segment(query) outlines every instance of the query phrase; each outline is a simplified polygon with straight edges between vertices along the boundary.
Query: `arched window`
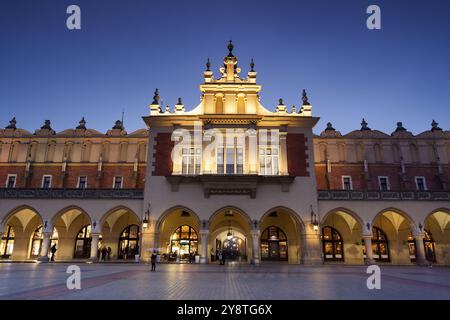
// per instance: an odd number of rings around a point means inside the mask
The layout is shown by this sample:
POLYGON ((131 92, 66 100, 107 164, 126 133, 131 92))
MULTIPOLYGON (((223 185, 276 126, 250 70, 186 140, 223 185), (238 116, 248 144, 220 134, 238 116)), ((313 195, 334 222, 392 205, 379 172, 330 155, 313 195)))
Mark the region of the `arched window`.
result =
MULTIPOLYGON (((372 229, 372 243, 373 257, 375 261, 384 262, 390 262, 390 256, 389 249, 388 240, 385 233, 379 228, 374 226, 372 229)), ((366 258, 365 246, 364 245, 364 240, 362 240, 363 246, 363 250, 364 258, 366 258)))
POLYGON ((119 238, 118 259, 131 260, 135 258, 135 255, 139 254, 139 226, 134 224, 126 227, 122 232, 119 238))
POLYGON ((75 241, 75 245, 74 258, 77 259, 86 259, 90 257, 91 241, 92 241, 91 232, 91 225, 87 225, 80 230, 75 241))
POLYGON ((288 261, 288 249, 287 238, 283 230, 275 226, 270 226, 262 232, 261 239, 261 259, 269 261, 288 261))
POLYGON ((193 228, 188 225, 182 225, 175 230, 170 239, 170 253, 175 260, 178 256, 182 260, 189 260, 190 255, 198 253, 198 237, 196 232, 193 228))
MULTIPOLYGON (((435 247, 435 243, 432 237, 430 232, 428 230, 424 229, 424 237, 423 242, 425 254, 426 259, 431 262, 436 262, 435 247)), ((411 232, 409 232, 408 237, 408 243, 409 251, 411 262, 415 262, 416 260, 416 243, 414 238, 411 232)))
POLYGON ((14 242, 15 234, 14 229, 10 226, 8 225, 5 233, 4 233, 0 242, 0 252, 1 258, 9 259, 11 255, 12 255, 14 246, 14 242))
POLYGON ((343 239, 338 231, 334 228, 330 226, 325 226, 327 227, 322 228, 322 245, 324 257, 324 261, 344 261, 343 239))
MULTIPOLYGON (((30 257, 30 259, 35 259, 39 257, 42 247, 43 237, 42 230, 42 226, 39 226, 34 232, 32 238, 30 257)), ((53 232, 50 241, 50 248, 54 245, 58 243, 58 233, 56 229, 54 227, 53 232)), ((49 251, 49 257, 50 255, 50 249, 49 251)))

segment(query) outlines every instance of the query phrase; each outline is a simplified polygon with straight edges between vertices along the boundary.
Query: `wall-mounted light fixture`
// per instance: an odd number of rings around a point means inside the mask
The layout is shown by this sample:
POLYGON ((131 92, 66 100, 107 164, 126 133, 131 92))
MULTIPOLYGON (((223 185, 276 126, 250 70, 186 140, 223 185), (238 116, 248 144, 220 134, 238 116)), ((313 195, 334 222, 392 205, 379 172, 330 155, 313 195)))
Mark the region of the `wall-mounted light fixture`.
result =
POLYGON ((146 229, 147 229, 149 225, 150 209, 150 203, 148 203, 148 207, 144 214, 143 224, 143 228, 146 229))
POLYGON ((319 229, 319 222, 318 222, 316 213, 313 210, 312 204, 311 206, 311 223, 315 232, 316 231, 319 229))

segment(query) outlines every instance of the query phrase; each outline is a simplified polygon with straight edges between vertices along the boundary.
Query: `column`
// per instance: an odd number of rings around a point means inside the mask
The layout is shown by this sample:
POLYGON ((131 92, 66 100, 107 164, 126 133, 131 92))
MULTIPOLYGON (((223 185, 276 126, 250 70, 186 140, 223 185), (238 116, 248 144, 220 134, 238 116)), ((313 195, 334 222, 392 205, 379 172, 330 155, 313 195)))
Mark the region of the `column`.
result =
POLYGON ((98 256, 98 250, 99 238, 100 234, 91 234, 92 238, 91 245, 91 249, 89 261, 90 261, 94 262, 98 260, 97 254, 98 256))
POLYGON ((305 225, 305 232, 302 236, 302 247, 303 251, 302 256, 302 263, 306 265, 316 265, 323 264, 320 234, 320 225, 315 231, 311 223, 307 222, 305 225))
POLYGON ((426 265, 427 263, 425 252, 424 243, 424 234, 422 233, 420 233, 415 235, 414 234, 416 253, 416 264, 419 265, 426 265))
POLYGON ((366 256, 366 260, 365 260, 367 264, 374 264, 375 262, 375 260, 373 258, 372 240, 372 236, 371 234, 369 235, 363 235, 362 237, 364 241, 365 245, 366 256))
POLYGON ((155 250, 159 251, 159 233, 156 227, 157 219, 149 219, 148 225, 145 229, 142 225, 142 231, 140 241, 140 261, 145 262, 149 262, 152 253, 155 250))
POLYGON ((254 264, 259 264, 260 262, 260 230, 258 229, 253 229, 251 230, 252 242, 252 256, 251 263, 254 264))
POLYGON ((201 229, 203 230, 200 230, 200 238, 201 248, 200 263, 203 264, 209 263, 208 262, 208 254, 207 250, 208 248, 209 234, 209 230, 205 229, 201 229))
POLYGON ((288 175, 288 169, 287 148, 287 132, 280 132, 279 135, 280 148, 280 152, 279 165, 280 175, 288 175))
POLYGON ((43 232, 43 239, 41 248, 40 252, 40 256, 38 257, 38 261, 43 262, 48 262, 49 260, 48 255, 50 243, 50 240, 52 233, 48 232, 43 232))

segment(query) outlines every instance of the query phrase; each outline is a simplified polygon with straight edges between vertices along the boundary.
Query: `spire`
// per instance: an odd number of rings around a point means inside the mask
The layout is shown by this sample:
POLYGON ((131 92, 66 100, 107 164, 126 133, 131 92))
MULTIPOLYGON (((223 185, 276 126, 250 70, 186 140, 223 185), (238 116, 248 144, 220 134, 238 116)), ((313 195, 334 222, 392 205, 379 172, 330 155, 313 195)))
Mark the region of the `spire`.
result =
POLYGON ((335 128, 333 127, 331 122, 328 122, 326 125, 326 127, 325 131, 335 131, 335 128))
POLYGON ((250 64, 251 70, 249 71, 254 72, 255 71, 254 69, 255 63, 254 65, 254 61, 252 57, 250 64))
POLYGON ((210 67, 211 65, 209 57, 207 58, 206 67, 206 71, 210 71, 210 67))
POLYGON ((79 126, 75 127, 77 128, 75 129, 86 130, 86 122, 84 117, 82 117, 82 118, 79 122, 79 126))
POLYGON ((9 125, 4 128, 7 129, 14 129, 15 131, 16 127, 16 124, 17 122, 15 117, 14 117, 9 121, 9 125))
POLYGON ((431 129, 432 132, 437 131, 442 131, 442 128, 439 127, 437 122, 433 119, 432 123, 431 124, 432 128, 431 129))
POLYGON ((406 131, 406 128, 403 127, 402 122, 397 122, 397 127, 395 131, 396 132, 402 131, 406 131))
POLYGON ((232 51, 234 47, 233 43, 232 45, 232 40, 229 40, 228 46, 227 47, 229 51, 228 57, 234 57, 233 53, 232 52, 232 51))
POLYGON ((371 130, 368 126, 368 124, 363 117, 361 124, 361 129, 359 130, 364 131, 371 130))
POLYGON ((155 89, 157 90, 155 90, 152 104, 157 105, 159 105, 159 101, 160 97, 159 96, 159 92, 157 88, 155 89))
POLYGON ((303 105, 310 105, 309 101, 308 100, 307 93, 305 89, 303 89, 302 92, 302 97, 303 105))

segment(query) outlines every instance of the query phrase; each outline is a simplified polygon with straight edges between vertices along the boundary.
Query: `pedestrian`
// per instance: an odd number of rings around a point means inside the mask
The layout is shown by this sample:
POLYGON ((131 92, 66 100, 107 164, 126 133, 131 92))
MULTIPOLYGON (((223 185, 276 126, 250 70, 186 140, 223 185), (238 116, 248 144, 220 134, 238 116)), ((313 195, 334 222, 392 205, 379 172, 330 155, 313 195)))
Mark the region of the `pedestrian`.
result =
POLYGON ((111 253, 112 251, 111 247, 108 246, 107 251, 107 260, 109 261, 111 257, 111 253))
POLYGON ((218 258, 220 265, 222 265, 223 259, 223 255, 222 251, 219 251, 218 254, 218 258))
POLYGON ((152 252, 154 253, 151 256, 151 269, 152 273, 154 271, 156 271, 156 261, 157 257, 156 252, 152 252))
POLYGON ((107 252, 107 248, 104 246, 103 245, 101 252, 102 261, 105 261, 106 259, 107 252))
POLYGON ((225 265, 226 261, 226 257, 227 253, 225 250, 222 254, 222 265, 225 265))
POLYGON ((51 257, 50 261, 54 262, 55 260, 55 254, 57 250, 56 245, 55 243, 51 248, 51 257))

